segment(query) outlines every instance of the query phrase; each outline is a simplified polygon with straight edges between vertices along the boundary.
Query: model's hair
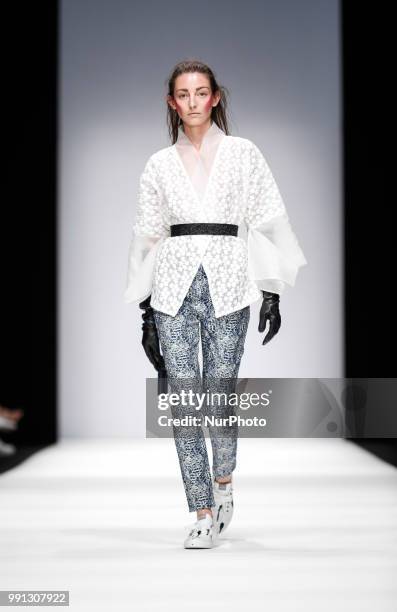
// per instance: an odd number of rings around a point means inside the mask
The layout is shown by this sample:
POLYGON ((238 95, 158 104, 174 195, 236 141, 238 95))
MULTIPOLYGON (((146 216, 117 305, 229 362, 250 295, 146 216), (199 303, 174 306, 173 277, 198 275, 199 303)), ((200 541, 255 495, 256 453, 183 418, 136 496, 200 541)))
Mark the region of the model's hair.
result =
MULTIPOLYGON (((226 87, 218 84, 213 70, 206 64, 196 59, 190 59, 177 63, 172 71, 170 76, 167 80, 168 84, 168 95, 174 97, 175 82, 177 77, 185 73, 199 72, 203 74, 207 75, 210 83, 211 93, 220 92, 220 98, 218 104, 214 107, 212 107, 211 118, 227 135, 229 134, 227 114, 227 99, 228 91, 226 87)), ((183 123, 177 112, 167 103, 167 123, 170 137, 173 145, 177 140, 179 126, 183 123)))

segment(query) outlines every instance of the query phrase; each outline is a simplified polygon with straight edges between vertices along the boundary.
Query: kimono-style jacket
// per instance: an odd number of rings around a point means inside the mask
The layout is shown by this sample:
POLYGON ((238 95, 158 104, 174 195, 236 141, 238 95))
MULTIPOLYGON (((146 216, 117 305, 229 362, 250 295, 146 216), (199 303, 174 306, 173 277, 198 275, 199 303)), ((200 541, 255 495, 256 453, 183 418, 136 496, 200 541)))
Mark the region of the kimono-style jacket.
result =
POLYGON ((294 286, 299 267, 308 263, 291 228, 285 206, 270 168, 258 147, 249 139, 225 134, 213 121, 197 150, 180 126, 176 143, 152 154, 146 164, 140 179, 138 205, 128 257, 127 284, 124 295, 124 302, 141 302, 151 294, 151 307, 175 317, 201 263, 207 276, 216 318, 238 310, 262 298, 261 289, 280 294, 284 291, 285 285, 294 286), (238 236, 224 235, 194 235, 170 236, 170 225, 180 223, 226 223, 238 225, 238 236), (245 225, 246 238, 240 235, 245 225))

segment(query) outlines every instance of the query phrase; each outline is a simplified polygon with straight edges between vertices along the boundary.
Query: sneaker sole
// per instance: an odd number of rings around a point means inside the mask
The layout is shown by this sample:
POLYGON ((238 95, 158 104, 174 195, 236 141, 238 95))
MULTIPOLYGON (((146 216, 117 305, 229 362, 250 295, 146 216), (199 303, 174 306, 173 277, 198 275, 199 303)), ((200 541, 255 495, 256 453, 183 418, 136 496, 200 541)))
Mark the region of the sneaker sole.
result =
POLYGON ((207 545, 203 543, 199 544, 189 545, 184 545, 184 548, 187 549, 208 549, 213 548, 214 545, 213 544, 209 544, 207 545))

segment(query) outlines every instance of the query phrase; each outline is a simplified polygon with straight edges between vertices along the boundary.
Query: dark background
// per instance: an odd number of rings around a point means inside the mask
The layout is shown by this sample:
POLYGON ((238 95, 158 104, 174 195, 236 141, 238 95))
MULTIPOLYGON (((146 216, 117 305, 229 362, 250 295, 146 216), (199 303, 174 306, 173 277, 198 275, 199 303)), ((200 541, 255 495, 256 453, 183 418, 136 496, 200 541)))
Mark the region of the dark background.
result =
MULTIPOLYGON (((0 471, 8 469, 36 450, 57 441, 57 234, 57 89, 59 6, 53 1, 24 6, 7 6, 3 29, 10 35, 3 42, 4 77, 3 152, 6 179, 1 208, 0 404, 13 408, 24 408, 25 414, 16 433, 2 434, 2 439, 18 445, 18 454, 0 460, 0 471)), ((394 377, 396 336, 393 263, 396 241, 393 219, 394 197, 391 190, 392 118, 391 92, 393 85, 391 14, 386 3, 363 2, 355 5, 346 1, 341 4, 341 35, 343 58, 343 114, 344 146, 343 155, 345 222, 345 377, 374 378, 394 377)), ((397 466, 397 439, 362 439, 353 441, 397 466)))
MULTIPOLYGON (((385 2, 373 3, 367 2, 356 4, 346 1, 342 3, 344 169, 345 249, 344 288, 345 296, 345 377, 392 378, 396 376, 396 360, 394 354, 396 343, 396 312, 393 295, 395 250, 396 239, 393 212, 395 198, 391 188, 391 160, 395 151, 391 148, 392 106, 391 100, 392 78, 392 20, 389 6, 385 2)), ((397 440, 393 438, 384 439, 357 439, 355 443, 397 466, 397 440)))
POLYGON ((56 199, 57 85, 57 61, 58 11, 56 1, 33 4, 6 4, 3 25, 3 89, 4 108, 3 113, 3 163, 6 170, 1 209, 0 344, 1 351, 0 376, 0 403, 11 408, 23 408, 24 415, 15 433, 0 433, 3 439, 16 445, 20 450, 16 455, 0 460, 0 469, 14 465, 40 447, 55 442, 57 437, 56 372, 57 365, 56 240, 56 225, 57 203, 56 199))

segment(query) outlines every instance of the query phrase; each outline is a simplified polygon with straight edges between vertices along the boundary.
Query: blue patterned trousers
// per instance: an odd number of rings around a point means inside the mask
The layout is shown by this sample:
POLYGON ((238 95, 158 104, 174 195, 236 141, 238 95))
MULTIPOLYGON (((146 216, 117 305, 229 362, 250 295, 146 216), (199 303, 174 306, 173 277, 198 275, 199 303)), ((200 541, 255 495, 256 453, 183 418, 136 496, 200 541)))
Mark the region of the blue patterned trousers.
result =
MULTIPOLYGON (((210 294, 208 281, 204 268, 200 265, 181 307, 175 317, 154 309, 154 316, 167 372, 171 393, 192 390, 201 394, 208 391, 229 393, 234 391, 237 376, 244 349, 244 345, 250 317, 250 306, 226 315, 216 318, 210 294), (200 336, 201 340, 203 363, 203 372, 201 380, 199 361, 199 348, 200 336)), ((202 426, 173 427, 173 431, 189 512, 215 506, 206 444, 202 426)), ((224 436, 220 427, 208 427, 212 447, 213 461, 213 477, 220 477, 230 475, 236 466, 237 437, 238 431, 237 425, 229 425, 224 436)), ((206 402, 200 413, 223 417, 232 414, 230 407, 221 406, 206 402)), ((171 406, 172 417, 198 414, 194 405, 187 407, 171 406)))

